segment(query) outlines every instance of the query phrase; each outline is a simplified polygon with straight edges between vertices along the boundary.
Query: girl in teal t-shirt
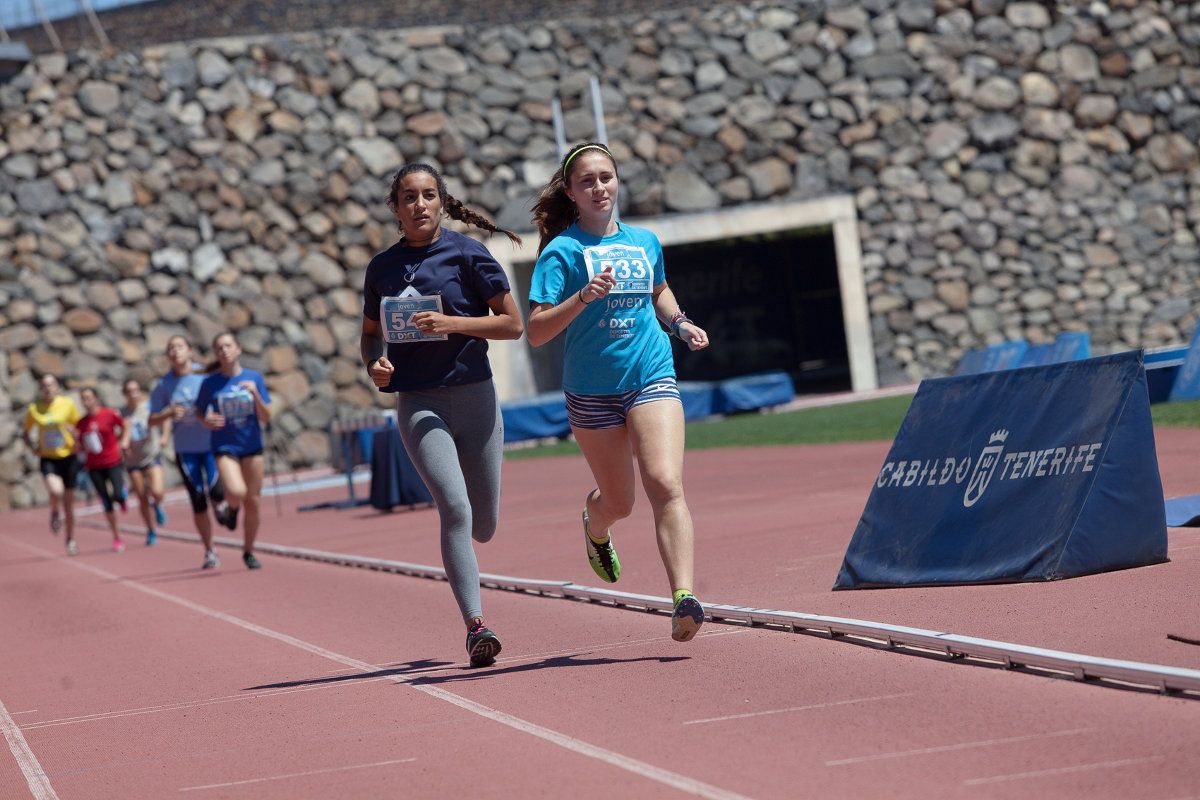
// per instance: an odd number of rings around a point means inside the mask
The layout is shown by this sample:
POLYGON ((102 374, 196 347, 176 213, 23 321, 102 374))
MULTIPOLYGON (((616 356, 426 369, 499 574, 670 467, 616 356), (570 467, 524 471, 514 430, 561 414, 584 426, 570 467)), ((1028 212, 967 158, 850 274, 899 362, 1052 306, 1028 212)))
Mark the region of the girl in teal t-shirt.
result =
POLYGON ((668 337, 660 322, 695 351, 708 346, 708 335, 685 316, 666 281, 661 246, 653 232, 616 221, 619 181, 616 162, 607 146, 588 142, 572 148, 532 208, 541 239, 530 291, 529 342, 536 347, 566 332, 563 385, 571 427, 598 485, 585 499, 583 524, 588 561, 600 579, 615 583, 622 569, 612 542, 610 526, 630 515, 634 501, 634 451, 638 456, 643 487, 654 510, 658 542, 673 594, 672 637, 678 641, 690 641, 704 620, 703 607, 692 594, 694 532, 682 485, 684 419, 668 337))

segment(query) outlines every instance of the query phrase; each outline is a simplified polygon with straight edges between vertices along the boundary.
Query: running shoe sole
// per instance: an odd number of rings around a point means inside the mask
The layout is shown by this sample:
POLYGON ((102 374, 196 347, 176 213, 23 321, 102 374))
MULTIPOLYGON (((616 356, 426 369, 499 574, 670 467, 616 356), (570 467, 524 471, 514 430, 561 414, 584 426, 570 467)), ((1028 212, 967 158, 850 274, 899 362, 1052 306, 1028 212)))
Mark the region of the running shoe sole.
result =
POLYGON ((672 616, 672 637, 675 641, 684 642, 691 640, 699 630, 704 621, 704 609, 696 597, 688 596, 681 599, 674 609, 672 616))
POLYGON ((498 638, 489 631, 469 644, 468 651, 471 667, 475 668, 489 666, 495 663, 496 657, 501 651, 502 647, 498 638))

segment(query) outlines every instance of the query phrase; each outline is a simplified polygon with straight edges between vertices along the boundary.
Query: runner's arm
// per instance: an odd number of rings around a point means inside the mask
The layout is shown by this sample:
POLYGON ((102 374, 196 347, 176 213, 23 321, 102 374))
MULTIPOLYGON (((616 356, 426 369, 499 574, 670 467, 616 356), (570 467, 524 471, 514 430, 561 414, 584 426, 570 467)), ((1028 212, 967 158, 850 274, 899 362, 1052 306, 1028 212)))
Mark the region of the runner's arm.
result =
POLYGON ((419 329, 428 333, 441 334, 457 333, 477 338, 502 340, 519 338, 523 332, 524 328, 517 306, 510 292, 502 291, 487 302, 493 313, 485 316, 453 316, 432 312, 420 312, 413 315, 412 319, 419 329))
POLYGON ((573 293, 556 305, 549 303, 540 303, 533 306, 529 314, 528 337, 530 345, 536 347, 552 340, 562 333, 583 310, 585 306, 605 298, 616 283, 610 267, 595 277, 577 292, 573 293))
POLYGON ((384 345, 382 335, 382 326, 380 320, 373 320, 365 316, 363 316, 360 337, 360 356, 365 366, 370 368, 372 362, 384 355, 384 345))
POLYGON ((252 392, 254 398, 255 404, 256 415, 260 423, 265 423, 269 422, 271 415, 270 404, 259 390, 257 382, 252 392))

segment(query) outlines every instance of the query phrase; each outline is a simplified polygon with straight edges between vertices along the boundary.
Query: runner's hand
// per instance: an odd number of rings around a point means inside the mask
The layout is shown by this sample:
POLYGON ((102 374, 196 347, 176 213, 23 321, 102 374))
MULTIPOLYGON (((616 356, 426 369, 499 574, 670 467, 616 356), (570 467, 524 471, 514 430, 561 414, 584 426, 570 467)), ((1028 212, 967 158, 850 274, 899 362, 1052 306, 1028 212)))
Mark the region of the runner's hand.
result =
POLYGON ((709 345, 708 335, 704 330, 690 322, 685 322, 680 324, 678 334, 680 339, 686 343, 691 351, 696 351, 705 348, 709 345))
POLYGON ((203 419, 203 424, 211 430, 216 430, 224 427, 226 423, 224 416, 215 411, 210 410, 203 419))
POLYGON ((453 318, 434 311, 421 311, 413 315, 411 319, 413 325, 423 333, 430 334, 443 335, 455 332, 455 324, 453 318))
POLYGON ((256 383, 251 380, 239 382, 238 386, 247 390, 254 398, 259 398, 260 394, 256 383))
POLYGON ((385 388, 390 384, 394 371, 394 367, 387 358, 386 355, 372 361, 369 371, 369 376, 376 387, 381 388, 385 388))
POLYGON ((581 297, 585 302, 590 303, 596 300, 605 298, 616 284, 616 280, 612 273, 612 268, 609 267, 595 277, 587 284, 583 288, 580 293, 581 297))
POLYGON ((174 404, 172 407, 172 419, 177 421, 183 418, 188 410, 181 404, 174 404))

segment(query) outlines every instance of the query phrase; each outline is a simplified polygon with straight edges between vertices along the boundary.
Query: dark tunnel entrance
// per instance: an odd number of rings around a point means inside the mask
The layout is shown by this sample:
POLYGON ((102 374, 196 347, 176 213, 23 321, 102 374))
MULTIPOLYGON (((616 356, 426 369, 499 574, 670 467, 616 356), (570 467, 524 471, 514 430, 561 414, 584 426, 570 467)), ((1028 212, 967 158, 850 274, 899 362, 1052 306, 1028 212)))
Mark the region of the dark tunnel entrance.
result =
POLYGON ((717 380, 771 370, 788 371, 799 394, 851 390, 851 378, 834 241, 831 229, 826 227, 675 245, 663 248, 668 282, 687 313, 709 333, 711 347, 693 354, 679 340, 673 340, 679 380, 717 380))

